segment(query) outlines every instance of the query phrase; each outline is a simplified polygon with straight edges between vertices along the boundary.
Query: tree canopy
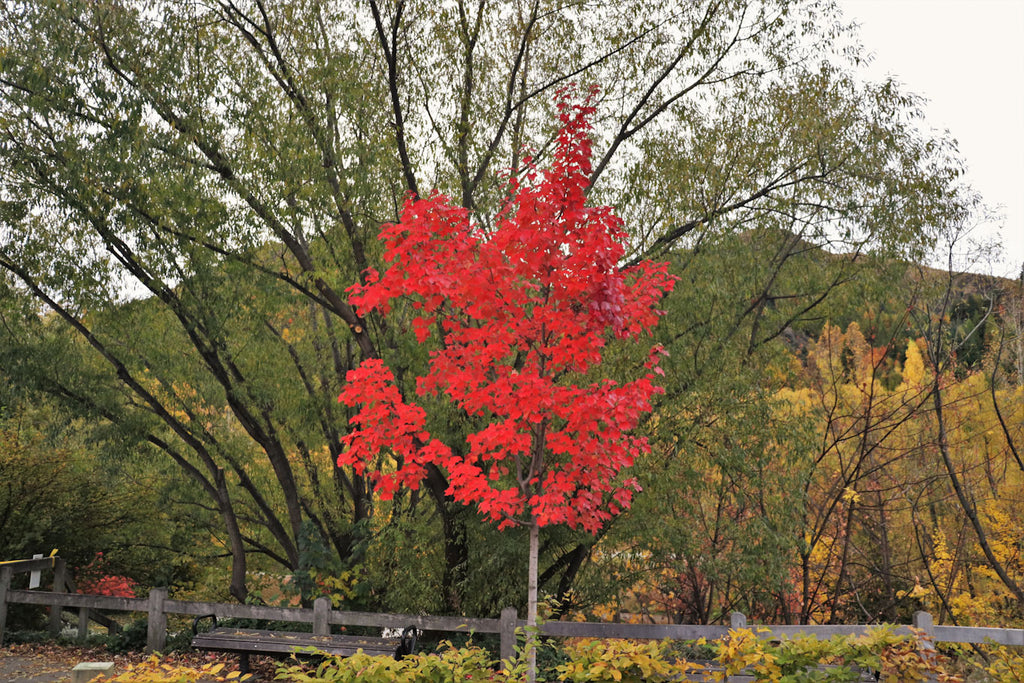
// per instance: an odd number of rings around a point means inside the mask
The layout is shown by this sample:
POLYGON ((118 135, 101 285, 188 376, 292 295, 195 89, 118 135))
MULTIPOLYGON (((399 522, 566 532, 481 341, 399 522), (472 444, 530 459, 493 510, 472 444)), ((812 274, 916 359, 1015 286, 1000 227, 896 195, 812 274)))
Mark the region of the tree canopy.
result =
MULTIPOLYGON (((944 224, 962 219, 970 206, 957 187, 959 164, 951 141, 922 132, 917 100, 893 83, 863 83, 851 72, 860 55, 831 3, 791 0, 678 2, 446 2, 298 0, 273 4, 257 0, 131 2, 127 0, 49 0, 0 6, 0 260, 5 343, 3 371, 19 384, 44 392, 114 433, 126 449, 174 464, 231 560, 230 593, 244 600, 252 557, 299 572, 320 547, 342 568, 358 567, 384 535, 427 534, 440 549, 439 610, 492 610, 494 595, 472 598, 470 564, 494 560, 480 555, 486 535, 454 500, 446 474, 429 469, 422 494, 395 497, 384 515, 365 468, 336 464, 355 408, 337 402, 349 372, 371 358, 388 364, 401 396, 415 395, 414 379, 427 365, 423 316, 404 301, 385 309, 360 309, 347 287, 385 269, 379 227, 400 221, 407 198, 442 192, 486 230, 495 229, 511 182, 556 157, 556 90, 571 83, 598 85, 585 190, 595 203, 615 206, 629 233, 622 266, 668 258, 681 283, 665 303, 673 329, 660 340, 671 353, 665 401, 685 401, 657 419, 660 430, 726 409, 741 383, 765 378, 721 369, 751 367, 789 328, 818 325, 869 251, 918 256, 944 224), (845 253, 804 281, 803 253, 818 246, 845 253), (706 257, 726 243, 748 250, 730 266, 708 268, 706 257)), ((552 531, 540 579, 553 593, 565 594, 591 552, 594 540, 552 531)), ((428 430, 449 443, 473 428, 470 410, 434 412, 428 430)), ((610 376, 637 360, 628 343, 611 347, 610 376)))

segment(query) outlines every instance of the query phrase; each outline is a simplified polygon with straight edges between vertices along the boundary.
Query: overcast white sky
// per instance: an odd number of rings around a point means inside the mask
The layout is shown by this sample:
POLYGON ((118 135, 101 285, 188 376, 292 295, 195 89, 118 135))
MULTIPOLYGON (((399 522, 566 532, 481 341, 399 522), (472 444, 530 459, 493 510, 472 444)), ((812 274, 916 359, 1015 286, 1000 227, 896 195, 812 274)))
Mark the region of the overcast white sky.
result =
POLYGON ((968 170, 968 180, 991 207, 1000 207, 1005 219, 998 224, 987 224, 978 229, 980 235, 997 237, 1004 249, 1003 262, 991 266, 991 273, 1017 278, 1024 263, 1024 0, 837 0, 845 15, 861 23, 860 38, 875 58, 869 73, 872 77, 893 76, 910 90, 929 99, 925 115, 933 129, 948 129, 957 141, 968 170))

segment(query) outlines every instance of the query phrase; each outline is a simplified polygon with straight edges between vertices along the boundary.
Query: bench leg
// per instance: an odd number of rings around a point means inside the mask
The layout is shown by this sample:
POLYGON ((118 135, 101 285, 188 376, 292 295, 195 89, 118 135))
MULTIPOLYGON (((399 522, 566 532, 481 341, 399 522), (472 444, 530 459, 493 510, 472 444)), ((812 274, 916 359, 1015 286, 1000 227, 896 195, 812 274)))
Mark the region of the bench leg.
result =
POLYGON ((250 666, 249 653, 241 653, 239 656, 239 670, 242 675, 248 674, 250 670, 250 666))

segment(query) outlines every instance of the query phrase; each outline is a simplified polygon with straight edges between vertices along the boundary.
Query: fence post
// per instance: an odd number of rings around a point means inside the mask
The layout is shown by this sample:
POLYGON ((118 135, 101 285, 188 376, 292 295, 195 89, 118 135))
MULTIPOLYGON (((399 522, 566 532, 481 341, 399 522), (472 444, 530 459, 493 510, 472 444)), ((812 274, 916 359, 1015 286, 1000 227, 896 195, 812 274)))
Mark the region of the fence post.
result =
POLYGON ((730 615, 730 628, 735 629, 740 629, 747 628, 747 617, 742 613, 733 611, 730 615))
POLYGON ((928 640, 922 644, 925 650, 934 650, 934 622, 931 614, 924 611, 915 611, 913 618, 913 627, 922 631, 928 640))
POLYGON ((10 588, 11 581, 13 574, 13 568, 9 565, 0 565, 0 647, 3 643, 7 611, 7 595, 10 588))
POLYGON ((329 613, 331 608, 331 602, 329 597, 321 596, 316 599, 313 604, 313 634, 318 635, 330 635, 329 613))
MULTIPOLYGON (((41 581, 41 570, 37 569, 31 571, 28 587, 29 591, 40 587, 41 581)), ((41 559, 44 557, 41 553, 32 555, 32 559, 41 559)))
POLYGON ((167 627, 167 617, 164 611, 164 603, 168 594, 167 588, 152 588, 149 594, 148 603, 147 636, 147 649, 150 653, 163 651, 166 643, 167 627))
POLYGON ((77 642, 80 644, 85 644, 88 634, 89 608, 85 607, 79 608, 78 619, 77 642))
POLYGON ((515 654, 516 638, 515 632, 518 616, 516 608, 509 607, 502 610, 500 618, 500 656, 503 661, 511 661, 515 654))
MULTIPOLYGON (((53 568, 54 575, 53 582, 53 593, 62 593, 66 592, 66 577, 67 569, 65 560, 59 557, 54 559, 53 568)), ((61 628, 62 603, 55 597, 51 605, 49 619, 49 631, 51 636, 55 637, 59 635, 61 628)))

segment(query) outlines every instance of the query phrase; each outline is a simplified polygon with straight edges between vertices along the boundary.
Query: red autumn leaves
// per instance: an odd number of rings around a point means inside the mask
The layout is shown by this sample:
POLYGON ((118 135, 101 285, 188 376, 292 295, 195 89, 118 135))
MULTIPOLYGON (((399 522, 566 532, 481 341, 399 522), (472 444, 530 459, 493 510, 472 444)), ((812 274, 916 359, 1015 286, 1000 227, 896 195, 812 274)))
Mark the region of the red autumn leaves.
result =
POLYGON ((394 299, 409 298, 417 315, 411 327, 421 345, 437 337, 427 372, 416 381, 417 395, 444 397, 485 427, 469 435, 465 444, 454 450, 425 431, 426 412, 402 396, 387 365, 372 358, 350 373, 339 400, 358 409, 337 464, 369 472, 383 498, 389 498, 401 485, 416 489, 430 463, 448 474, 449 494, 504 526, 535 518, 539 526, 561 523, 595 532, 608 517, 627 507, 638 485, 617 475, 649 447, 645 438, 629 434, 651 408, 658 349, 654 348, 641 376, 621 384, 608 379, 588 381, 587 374, 600 365, 608 338, 637 338, 649 332, 658 321, 657 304, 675 283, 665 264, 644 263, 624 271, 618 268, 627 234, 610 207, 587 207, 585 192, 590 171, 589 118, 595 111, 589 99, 576 105, 564 94, 559 103, 561 126, 552 167, 540 174, 534 168, 522 183, 510 181, 509 201, 490 228, 472 224, 469 213, 441 194, 407 199, 400 222, 381 229, 389 268, 382 274, 368 271, 365 286, 355 285, 348 291, 361 313, 389 311, 394 299), (370 465, 384 452, 395 464, 381 469, 370 465))

